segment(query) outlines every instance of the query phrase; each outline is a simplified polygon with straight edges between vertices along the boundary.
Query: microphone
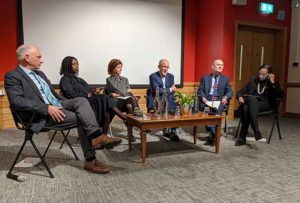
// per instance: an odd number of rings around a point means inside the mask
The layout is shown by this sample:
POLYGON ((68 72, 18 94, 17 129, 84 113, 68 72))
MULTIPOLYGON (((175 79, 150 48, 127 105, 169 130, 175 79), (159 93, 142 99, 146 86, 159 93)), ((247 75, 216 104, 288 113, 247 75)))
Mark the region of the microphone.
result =
POLYGON ((12 174, 7 174, 7 178, 21 182, 24 182, 25 181, 25 177, 24 176, 20 176, 12 174))

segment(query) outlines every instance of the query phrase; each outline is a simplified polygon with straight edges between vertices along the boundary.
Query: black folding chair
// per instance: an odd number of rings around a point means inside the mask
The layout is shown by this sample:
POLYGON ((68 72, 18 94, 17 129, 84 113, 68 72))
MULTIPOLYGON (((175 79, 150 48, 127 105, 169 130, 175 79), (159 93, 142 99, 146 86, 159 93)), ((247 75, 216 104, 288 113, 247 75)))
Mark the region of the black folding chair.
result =
MULTIPOLYGON (((266 116, 273 115, 273 122, 269 136, 267 140, 267 144, 270 144, 271 138, 272 136, 275 123, 276 123, 279 137, 280 141, 282 138, 280 129, 279 120, 279 110, 280 105, 283 100, 283 98, 277 98, 275 104, 274 108, 272 109, 261 112, 259 112, 258 116, 266 116)), ((238 134, 241 126, 242 119, 240 118, 236 132, 235 137, 236 139, 238 136, 238 134)))
POLYGON ((29 129, 31 125, 33 120, 36 118, 37 114, 35 110, 21 109, 10 106, 10 107, 16 127, 21 130, 25 130, 25 138, 23 143, 6 177, 14 180, 18 180, 17 179, 16 175, 12 174, 12 172, 28 140, 31 143, 36 153, 40 159, 44 167, 45 167, 51 178, 55 178, 54 177, 47 164, 45 161, 45 157, 52 142, 57 133, 56 132, 59 131, 61 132, 64 138, 64 139, 70 148, 76 160, 80 160, 79 159, 71 145, 65 133, 64 134, 64 130, 69 130, 73 128, 77 127, 77 125, 72 126, 68 128, 51 127, 47 127, 43 128, 40 132, 46 132, 51 130, 55 130, 55 133, 53 135, 43 155, 40 152, 33 141, 33 136, 35 133, 29 129), (25 121, 25 119, 22 119, 21 114, 23 113, 30 114, 30 117, 28 121, 25 121))

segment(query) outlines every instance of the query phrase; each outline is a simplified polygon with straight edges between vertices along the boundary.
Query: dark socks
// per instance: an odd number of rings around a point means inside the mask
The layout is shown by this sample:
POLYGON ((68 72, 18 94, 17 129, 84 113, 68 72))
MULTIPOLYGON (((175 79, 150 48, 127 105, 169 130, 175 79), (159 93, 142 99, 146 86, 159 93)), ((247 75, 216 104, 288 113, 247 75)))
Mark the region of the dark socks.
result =
POLYGON ((85 161, 90 162, 96 159, 96 157, 94 155, 93 157, 85 159, 85 161))
POLYGON ((101 135, 101 131, 99 130, 97 130, 90 135, 88 137, 89 142, 91 143, 92 139, 94 139, 100 136, 98 135, 101 135))

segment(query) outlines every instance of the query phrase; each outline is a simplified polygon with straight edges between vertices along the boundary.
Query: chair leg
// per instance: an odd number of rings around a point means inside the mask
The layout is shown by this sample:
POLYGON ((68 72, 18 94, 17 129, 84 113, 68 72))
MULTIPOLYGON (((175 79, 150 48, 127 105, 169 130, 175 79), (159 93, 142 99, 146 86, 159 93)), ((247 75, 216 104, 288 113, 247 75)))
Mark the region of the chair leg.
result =
POLYGON ((274 117, 272 126, 270 134, 268 139, 267 144, 269 144, 272 136, 275 123, 276 119, 276 117, 274 117))
POLYGON ((42 157, 45 158, 46 155, 51 144, 53 140, 56 135, 57 131, 55 131, 46 149, 42 157))
POLYGON ((69 130, 65 136, 65 134, 62 130, 61 132, 63 136, 65 141, 71 150, 73 154, 74 155, 76 160, 80 160, 79 159, 73 148, 67 138, 67 137, 69 133, 69 130))
MULTIPOLYGON (((66 135, 66 137, 64 137, 64 139, 59 148, 60 149, 62 149, 62 147, 64 144, 66 140, 66 139, 68 136, 70 132, 70 129, 69 129, 66 135)), ((63 134, 63 131, 60 132, 63 134)))
POLYGON ((241 118, 240 118, 237 129, 235 134, 235 138, 239 137, 238 136, 238 135, 240 128, 241 122, 241 118))
POLYGON ((279 124, 279 119, 277 115, 276 118, 276 122, 279 136, 280 141, 282 138, 279 124))
POLYGON ((226 115, 225 118, 225 124, 224 128, 225 136, 227 139, 228 131, 228 115, 226 115))
POLYGON ((48 172, 51 178, 55 178, 54 177, 47 164, 44 159, 44 158, 39 151, 34 143, 32 139, 30 141, 33 147, 41 161, 44 166, 48 172))
POLYGON ((26 144, 28 139, 25 138, 25 139, 15 159, 9 171, 6 176, 7 176, 7 178, 11 179, 16 180, 14 177, 14 175, 12 173, 13 170, 16 164, 16 163, 18 160, 26 144))

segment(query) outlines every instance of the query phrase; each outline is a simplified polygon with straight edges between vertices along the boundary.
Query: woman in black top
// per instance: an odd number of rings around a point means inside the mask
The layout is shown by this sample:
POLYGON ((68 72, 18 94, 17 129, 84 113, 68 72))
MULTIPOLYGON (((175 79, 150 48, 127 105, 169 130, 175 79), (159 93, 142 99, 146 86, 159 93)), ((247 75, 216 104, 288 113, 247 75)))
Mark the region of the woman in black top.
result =
POLYGON ((275 80, 275 76, 272 72, 272 67, 268 64, 264 64, 259 68, 257 77, 249 82, 246 86, 237 92, 237 98, 240 104, 240 108, 242 113, 241 118, 242 124, 239 138, 234 146, 238 146, 246 144, 246 137, 248 132, 248 128, 250 124, 254 132, 255 137, 256 141, 262 139, 262 136, 259 130, 258 121, 258 112, 264 111, 276 108, 276 98, 280 98, 284 97, 284 93, 280 86, 279 82, 275 80))
POLYGON ((121 119, 126 120, 126 118, 116 106, 115 102, 106 95, 103 94, 103 89, 99 88, 91 89, 85 80, 81 78, 77 77, 79 70, 79 66, 78 62, 76 58, 71 56, 68 56, 63 59, 60 71, 60 75, 64 75, 63 76, 60 81, 60 88, 63 96, 69 99, 77 97, 83 97, 87 98, 95 114, 97 120, 99 124, 102 128, 103 133, 106 135, 109 129, 109 125, 114 114, 117 114, 121 119))

